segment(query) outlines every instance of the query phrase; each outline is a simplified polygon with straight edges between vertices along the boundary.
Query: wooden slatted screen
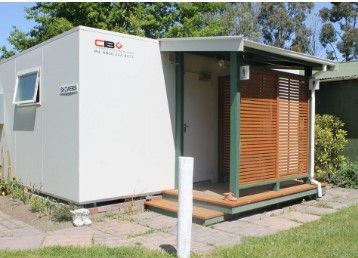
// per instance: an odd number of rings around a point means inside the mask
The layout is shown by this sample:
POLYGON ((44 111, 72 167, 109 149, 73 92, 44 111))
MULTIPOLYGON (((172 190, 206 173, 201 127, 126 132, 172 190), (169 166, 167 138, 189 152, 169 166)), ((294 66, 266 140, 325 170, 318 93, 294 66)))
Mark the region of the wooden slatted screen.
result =
POLYGON ((223 182, 229 181, 230 169, 230 77, 220 77, 219 80, 219 123, 219 169, 220 167, 219 176, 219 180, 223 182))
POLYGON ((241 91, 240 131, 241 135, 240 162, 240 183, 242 184, 275 179, 276 175, 277 141, 277 130, 276 126, 277 122, 277 84, 275 83, 276 77, 274 73, 262 71, 252 71, 250 75, 250 80, 244 81, 240 81, 241 91))
POLYGON ((307 78, 302 76, 298 78, 300 82, 299 101, 299 169, 298 174, 307 174, 308 169, 308 165, 309 159, 308 161, 309 151, 309 86, 309 82, 307 78))
MULTIPOLYGON (((302 76, 296 76, 279 72, 267 70, 251 69, 250 80, 246 81, 240 81, 241 93, 240 126, 240 139, 241 143, 240 150, 240 185, 272 180, 289 176, 307 174, 308 139, 308 81, 302 76)), ((220 175, 224 178, 229 178, 230 158, 230 77, 220 77, 219 101, 220 107, 220 159, 220 175)))
POLYGON ((279 155, 278 159, 279 165, 279 176, 282 177, 298 174, 303 174, 307 172, 308 138, 308 88, 307 81, 297 76, 278 74, 279 116, 279 128, 278 132, 279 142, 279 155))

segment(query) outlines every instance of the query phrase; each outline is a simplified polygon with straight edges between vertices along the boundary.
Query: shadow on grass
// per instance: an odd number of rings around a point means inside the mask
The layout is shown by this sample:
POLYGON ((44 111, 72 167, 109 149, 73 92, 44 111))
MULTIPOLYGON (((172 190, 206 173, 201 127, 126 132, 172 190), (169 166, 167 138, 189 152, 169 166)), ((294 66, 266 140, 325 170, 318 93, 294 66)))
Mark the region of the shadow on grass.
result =
POLYGON ((172 245, 168 244, 164 244, 160 245, 160 248, 164 251, 171 255, 176 254, 177 252, 176 248, 172 245))

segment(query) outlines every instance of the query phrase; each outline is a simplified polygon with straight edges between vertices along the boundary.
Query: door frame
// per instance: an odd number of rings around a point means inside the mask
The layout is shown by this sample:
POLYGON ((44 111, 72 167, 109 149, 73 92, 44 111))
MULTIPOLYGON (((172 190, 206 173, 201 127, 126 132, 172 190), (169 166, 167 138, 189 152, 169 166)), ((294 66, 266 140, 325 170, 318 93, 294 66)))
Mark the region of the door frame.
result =
MULTIPOLYGON (((240 104, 239 65, 239 60, 238 56, 240 52, 234 51, 230 53, 230 91, 231 95, 230 118, 230 182, 229 180, 230 188, 230 192, 233 192, 237 196, 239 196, 239 186, 240 164, 240 104)), ((175 91, 176 95, 175 100, 175 151, 175 188, 178 188, 179 168, 179 157, 183 155, 183 137, 184 115, 184 56, 185 52, 175 52, 175 91)))

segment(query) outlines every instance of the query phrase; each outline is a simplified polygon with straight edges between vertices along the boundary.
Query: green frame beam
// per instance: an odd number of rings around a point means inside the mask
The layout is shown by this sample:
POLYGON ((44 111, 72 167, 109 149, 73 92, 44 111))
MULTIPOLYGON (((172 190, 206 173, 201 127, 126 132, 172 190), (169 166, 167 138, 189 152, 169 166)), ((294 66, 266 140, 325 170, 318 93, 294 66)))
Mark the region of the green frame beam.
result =
POLYGON ((317 194, 317 189, 312 189, 314 190, 310 190, 293 194, 280 197, 268 200, 250 204, 242 206, 235 207, 231 210, 232 214, 236 214, 244 212, 250 211, 261 208, 286 202, 291 201, 296 199, 300 199, 309 196, 316 196, 317 194))
POLYGON ((176 97, 175 110, 175 188, 178 188, 179 169, 178 164, 179 160, 178 158, 183 155, 183 134, 184 112, 184 54, 181 52, 176 52, 175 55, 175 99, 176 97))
POLYGON ((266 185, 275 184, 283 182, 288 181, 299 179, 305 179, 309 176, 305 175, 297 175, 293 176, 290 176, 282 178, 279 178, 271 180, 262 181, 248 184, 240 185, 239 187, 240 191, 242 189, 246 189, 254 187, 262 186, 266 185))
POLYGON ((239 71, 238 52, 230 52, 230 192, 234 193, 238 197, 239 197, 240 161, 240 89, 239 80, 240 76, 239 71))

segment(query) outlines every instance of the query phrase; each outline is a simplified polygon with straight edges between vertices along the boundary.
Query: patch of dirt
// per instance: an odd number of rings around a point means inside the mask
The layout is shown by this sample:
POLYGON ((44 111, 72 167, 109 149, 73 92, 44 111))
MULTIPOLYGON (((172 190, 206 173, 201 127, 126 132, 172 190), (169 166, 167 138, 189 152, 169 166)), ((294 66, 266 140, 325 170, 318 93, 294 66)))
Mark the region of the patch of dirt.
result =
POLYGON ((0 196, 0 210, 4 213, 16 219, 24 222, 44 232, 53 231, 66 228, 73 227, 72 222, 61 222, 61 223, 50 220, 52 219, 48 216, 39 217, 38 213, 34 213, 30 211, 30 207, 27 205, 19 201, 11 199, 11 197, 7 196, 0 196))

